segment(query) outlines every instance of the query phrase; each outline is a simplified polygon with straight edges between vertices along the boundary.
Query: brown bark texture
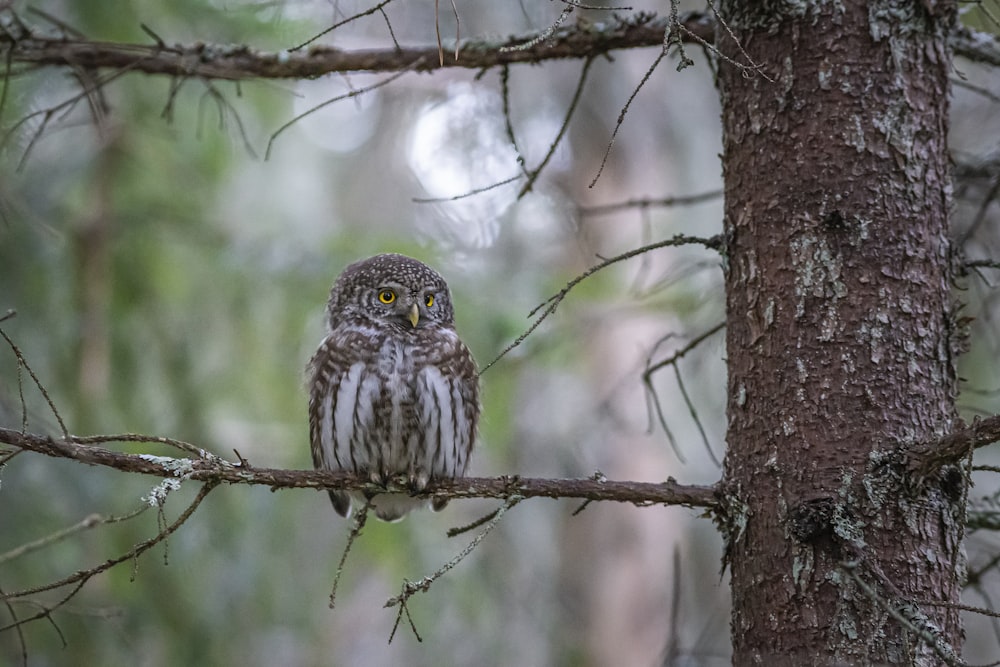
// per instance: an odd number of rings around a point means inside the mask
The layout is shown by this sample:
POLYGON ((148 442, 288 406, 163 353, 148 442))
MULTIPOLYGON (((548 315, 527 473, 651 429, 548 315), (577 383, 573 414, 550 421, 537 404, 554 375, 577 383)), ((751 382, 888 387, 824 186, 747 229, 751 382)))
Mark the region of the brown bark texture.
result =
POLYGON ((943 436, 956 425, 948 219, 950 192, 946 147, 949 53, 945 36, 954 19, 954 7, 941 2, 845 0, 841 2, 725 2, 715 40, 724 55, 738 63, 757 63, 759 72, 720 62, 719 85, 723 108, 727 254, 728 450, 720 499, 733 599, 731 626, 735 665, 945 665, 961 647, 962 631, 957 611, 927 601, 958 602, 964 565, 965 477, 952 465, 920 477, 904 464, 906 445, 943 436))

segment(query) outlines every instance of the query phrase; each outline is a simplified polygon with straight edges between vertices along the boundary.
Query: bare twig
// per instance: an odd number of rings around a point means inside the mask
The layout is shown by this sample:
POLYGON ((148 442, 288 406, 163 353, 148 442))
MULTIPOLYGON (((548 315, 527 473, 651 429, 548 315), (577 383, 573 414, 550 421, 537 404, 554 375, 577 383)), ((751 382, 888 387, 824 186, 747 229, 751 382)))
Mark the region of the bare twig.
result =
MULTIPOLYGON (((890 589, 891 599, 887 599, 857 573, 859 563, 844 563, 841 568, 867 597, 905 628, 918 636, 945 662, 952 667, 963 667, 967 666, 958 656, 954 649, 914 603, 901 599, 890 589)), ((888 582, 883 580, 883 586, 888 582)))
MULTIPOLYGON (((0 142, 0 151, 2 151, 8 141, 13 137, 19 129, 35 118, 42 118, 32 133, 18 163, 17 170, 22 170, 33 149, 42 136, 49 123, 61 113, 68 114, 81 100, 88 99, 98 90, 130 71, 131 66, 127 66, 103 76, 94 78, 88 78, 89 85, 84 84, 80 92, 55 105, 29 113, 23 116, 7 130, 0 142)), ((65 64, 75 70, 74 63, 71 61, 65 64)))
POLYGON ((718 467, 721 467, 721 463, 712 448, 700 419, 687 391, 680 372, 679 366, 676 362, 673 367, 678 386, 685 403, 702 439, 705 448, 714 464, 718 467))
MULTIPOLYGON (((724 21, 712 0, 706 0, 718 27, 719 25, 736 46, 739 52, 746 60, 748 64, 740 63, 720 52, 715 44, 696 35, 691 35, 693 41, 698 43, 727 63, 742 70, 745 76, 751 71, 759 75, 767 81, 773 83, 774 79, 768 76, 759 64, 755 63, 742 44, 735 36, 730 26, 724 21)), ((686 31, 685 26, 681 25, 679 30, 686 31)))
POLYGON ((536 180, 555 152, 565 134, 580 99, 593 59, 585 60, 577 85, 561 125, 555 138, 551 143, 547 152, 540 164, 528 173, 528 180, 517 195, 519 199, 531 190, 536 180))
POLYGON ((921 600, 914 603, 924 606, 937 606, 956 609, 995 618, 1000 618, 1000 611, 996 611, 991 609, 947 601, 933 600, 921 600))
POLYGON ((0 628, 0 633, 41 618, 49 618, 53 612, 68 602, 93 577, 123 562, 136 559, 143 553, 165 540, 191 517, 211 490, 219 483, 212 481, 204 484, 193 501, 176 520, 159 531, 155 536, 137 544, 127 552, 86 570, 79 571, 58 581, 24 590, 8 593, 3 596, 6 600, 24 597, 46 591, 73 586, 69 593, 52 605, 47 606, 33 616, 18 620, 0 628))
POLYGON ((991 205, 1000 193, 1000 176, 996 176, 993 183, 981 202, 971 224, 967 228, 958 242, 960 246, 965 244, 975 233, 986 219, 986 215, 991 205))
POLYGON ((105 517, 95 513, 89 515, 79 522, 61 530, 0 554, 0 565, 24 555, 47 547, 80 532, 102 525, 121 522, 129 520, 148 510, 151 505, 145 504, 137 509, 122 516, 105 517))
POLYGON ((525 177, 521 174, 517 175, 483 187, 474 189, 467 192, 449 197, 429 198, 423 198, 415 197, 410 200, 416 203, 440 203, 444 202, 455 201, 477 195, 511 183, 525 177))
MULTIPOLYGON (((979 595, 985 601, 989 608, 996 608, 991 596, 983 586, 977 584, 968 586, 979 595)), ((1000 645, 1000 618, 990 616, 989 618, 994 634, 995 641, 1000 645)))
POLYGON ((655 372, 669 365, 672 365, 707 339, 723 329, 726 326, 724 320, 693 339, 686 345, 673 353, 670 357, 648 367, 644 372, 643 379, 646 380, 655 372))
POLYGON ((501 68, 500 77, 502 104, 502 112, 505 122, 505 130, 512 147, 515 151, 517 163, 521 168, 524 175, 528 175, 525 165, 525 160, 518 145, 513 128, 513 124, 511 119, 509 79, 510 71, 509 66, 505 65, 501 68))
POLYGON ((247 153, 251 158, 256 159, 257 155, 251 143, 242 120, 239 113, 229 100, 219 91, 215 83, 210 81, 204 81, 207 90, 202 99, 210 99, 214 101, 217 107, 219 120, 219 129, 222 130, 226 129, 226 119, 232 117, 234 122, 239 136, 247 153))
MULTIPOLYGON (((673 365, 675 369, 680 388, 700 430, 705 445, 713 461, 719 464, 697 417, 677 370, 677 364, 679 360, 706 340, 725 327, 725 322, 723 321, 691 340, 688 344, 677 350, 668 358, 653 365, 652 360, 660 344, 672 336, 668 335, 657 342, 647 359, 646 366, 642 378, 647 397, 647 408, 652 407, 655 411, 659 424, 666 434, 672 449, 682 463, 686 462, 673 434, 666 421, 658 395, 652 382, 652 374, 668 365, 673 365)), ((650 414, 650 426, 652 426, 652 414, 650 414)))
MULTIPOLYGON (((59 424, 61 432, 65 438, 69 438, 69 433, 63 420, 53 401, 33 370, 27 362, 21 351, 18 347, 2 328, 0 328, 0 336, 5 340, 17 359, 19 372, 19 387, 22 411, 22 431, 27 429, 27 410, 20 379, 20 369, 25 368, 35 385, 39 390, 59 424)), ((8 311, 4 318, 5 319, 13 316, 13 311, 8 311)))
MULTIPOLYGON (((405 611, 409 619, 409 613, 406 609, 406 603, 416 592, 426 592, 434 582, 465 559, 485 538, 496 526, 507 511, 524 499, 518 495, 512 495, 506 501, 496 512, 480 533, 458 554, 432 574, 423 578, 418 582, 404 581, 400 594, 386 601, 384 608, 390 608, 396 606, 400 607, 389 641, 391 642, 402 615, 405 611)), ((411 619, 410 620, 411 627, 419 640, 418 635, 411 619)))
POLYGON ((983 268, 1000 269, 1000 260, 992 260, 983 259, 979 260, 971 260, 964 263, 964 268, 983 268))
POLYGON ((434 0, 434 18, 436 42, 439 58, 439 65, 443 67, 444 63, 444 54, 440 29, 439 12, 439 0, 434 0))
POLYGON ((695 205, 721 198, 723 193, 720 189, 692 195, 684 195, 659 198, 650 198, 630 199, 625 201, 589 206, 581 206, 576 210, 580 216, 594 216, 610 214, 628 209, 633 209, 645 210, 649 208, 695 205))
POLYGON ((620 112, 610 139, 607 145, 596 174, 588 186, 590 188, 594 187, 602 174, 617 136, 632 103, 660 63, 667 54, 666 49, 662 49, 658 55, 635 88, 622 108, 620 112))
POLYGON ((666 53, 671 46, 676 46, 679 59, 677 70, 679 72, 686 68, 694 65, 694 63, 687 55, 683 45, 683 41, 681 36, 682 28, 678 15, 679 11, 679 0, 670 0, 670 19, 669 28, 664 35, 663 52, 666 53))
POLYGON ((445 533, 447 537, 452 538, 475 529, 484 524, 492 520, 496 515, 499 510, 494 510, 472 522, 464 525, 451 528, 445 533))
POLYGON ((538 34, 519 43, 511 44, 503 46, 499 49, 501 53, 521 51, 526 51, 536 46, 541 44, 553 36, 560 26, 572 12, 574 7, 570 4, 563 8, 560 14, 550 26, 538 34))
POLYGON ((132 433, 91 436, 68 436, 72 442, 86 445, 116 442, 149 443, 167 445, 191 454, 202 459, 207 459, 222 463, 224 465, 230 465, 227 461, 216 455, 190 443, 176 439, 162 436, 154 436, 132 433))
POLYGON ((334 580, 329 598, 329 608, 334 610, 336 602, 336 595, 340 579, 343 573, 345 563, 355 541, 360 535, 366 523, 368 514, 371 507, 371 500, 369 499, 359 510, 353 518, 350 532, 335 573, 334 580))
POLYGON ((634 249, 605 260, 582 273, 568 283, 564 288, 531 311, 527 316, 532 318, 540 309, 545 309, 529 327, 482 369, 481 374, 485 372, 511 351, 520 345, 550 315, 555 312, 559 305, 569 292, 581 282, 601 270, 609 266, 653 250, 665 247, 697 244, 712 249, 718 249, 722 246, 723 240, 719 235, 707 238, 690 236, 679 234, 671 238, 634 249))
POLYGON ((386 85, 392 82, 418 67, 420 60, 413 62, 407 67, 369 86, 353 90, 325 101, 303 112, 285 123, 274 132, 269 139, 265 153, 265 160, 269 159, 274 142, 280 135, 293 125, 305 117, 329 105, 342 100, 356 97, 386 85))
POLYGON ((369 15, 380 12, 385 16, 384 7, 393 0, 384 0, 375 6, 346 18, 325 29, 307 40, 289 49, 289 53, 299 51, 320 38, 342 26, 369 15))
POLYGON ((28 667, 28 654, 26 641, 16 612, 13 605, 10 600, 6 599, 4 591, 0 587, 0 599, 2 599, 7 609, 16 628, 16 632, 21 654, 21 663, 23 667, 28 667))

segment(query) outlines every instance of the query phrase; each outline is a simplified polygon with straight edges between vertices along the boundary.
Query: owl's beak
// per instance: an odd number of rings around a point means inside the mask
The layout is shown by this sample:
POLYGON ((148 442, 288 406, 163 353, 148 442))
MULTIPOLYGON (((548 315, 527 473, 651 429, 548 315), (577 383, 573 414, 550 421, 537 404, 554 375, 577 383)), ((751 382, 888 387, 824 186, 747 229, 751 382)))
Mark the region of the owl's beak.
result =
POLYGON ((414 328, 417 326, 419 319, 419 313, 418 306, 415 302, 411 307, 408 314, 408 318, 414 328))

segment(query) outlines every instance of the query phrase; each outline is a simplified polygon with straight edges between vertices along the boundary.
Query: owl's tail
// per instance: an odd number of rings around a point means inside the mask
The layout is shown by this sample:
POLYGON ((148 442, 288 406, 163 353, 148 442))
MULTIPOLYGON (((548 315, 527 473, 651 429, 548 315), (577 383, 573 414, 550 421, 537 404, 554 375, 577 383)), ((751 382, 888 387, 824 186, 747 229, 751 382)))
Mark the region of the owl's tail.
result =
MULTIPOLYGON (((427 505, 428 501, 424 499, 415 498, 399 493, 387 493, 377 495, 371 499, 371 505, 376 517, 384 522, 396 522, 401 520, 412 510, 427 505)), ((363 493, 355 492, 334 491, 330 490, 329 495, 336 512, 343 517, 350 517, 353 503, 362 507, 367 500, 363 493)), ((430 502, 433 511, 439 511, 446 506, 448 499, 436 498, 430 502)))

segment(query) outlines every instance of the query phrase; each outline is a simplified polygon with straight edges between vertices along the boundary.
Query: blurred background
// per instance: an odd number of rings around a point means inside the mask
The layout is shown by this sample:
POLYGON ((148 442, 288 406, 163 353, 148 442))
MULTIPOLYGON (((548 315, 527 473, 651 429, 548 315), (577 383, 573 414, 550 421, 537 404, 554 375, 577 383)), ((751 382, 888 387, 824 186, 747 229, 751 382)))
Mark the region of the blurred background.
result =
MULTIPOLYGON (((622 107, 657 56, 657 49, 622 51, 594 62, 565 136, 530 193, 518 198, 523 179, 471 197, 451 198, 519 175, 518 153, 508 139, 499 70, 409 74, 385 87, 326 106, 280 133, 265 160, 269 137, 291 119, 322 102, 387 78, 363 73, 304 81, 200 81, 127 74, 72 105, 81 83, 70 70, 25 71, 5 82, 0 170, 0 310, 18 313, 0 325, 22 351, 74 435, 133 432, 182 438, 230 460, 237 452, 257 467, 310 468, 303 368, 323 335, 323 310, 332 281, 349 262, 384 251, 407 253, 436 267, 452 285, 459 331, 483 367, 529 326, 529 311, 600 259, 679 233, 707 236, 721 232, 722 197, 687 206, 590 210, 623 200, 709 193, 721 189, 719 110, 709 59, 689 45, 695 66, 678 73, 674 56, 661 63, 630 108, 599 180, 592 183, 622 107)), ((454 501, 441 513, 417 512, 398 525, 370 522, 348 558, 334 611, 327 600, 350 524, 335 515, 324 492, 236 487, 217 489, 167 544, 95 578, 51 619, 22 627, 31 665, 723 665, 729 662, 727 580, 720 571, 721 541, 712 525, 691 509, 593 503, 576 516, 577 501, 531 500, 518 505, 464 562, 408 604, 423 643, 403 623, 389 644, 396 613, 382 606, 404 583, 431 574, 464 547, 474 534, 448 539, 445 532, 496 509, 495 500, 454 501)), ((603 271, 581 284, 535 333, 483 375, 484 416, 470 474, 585 478, 599 471, 611 479, 712 484, 725 448, 725 365, 720 333, 681 360, 680 371, 712 451, 708 451, 669 367, 654 376, 653 386, 678 447, 673 450, 644 389, 642 372, 724 318, 720 257, 696 247, 657 250, 603 271)), ((119 555, 159 530, 156 512, 87 530, 20 557, 3 558, 11 550, 97 514, 121 516, 137 509, 159 480, 22 453, 0 468, 0 588, 9 592, 48 583, 119 555)), ((168 43, 244 44, 267 52, 293 47, 333 23, 372 6, 369 2, 139 1, 12 3, 35 28, 57 34, 73 29, 93 40, 150 43, 142 23, 168 43)), ((996 174, 996 144, 997 76, 987 68, 962 63, 955 92, 955 143, 963 164, 983 165, 958 192, 956 226, 973 248, 990 257, 995 206, 974 221, 996 174)), ((510 68, 510 123, 528 168, 538 166, 559 132, 584 63, 562 61, 510 68)), ((965 414, 998 412, 995 336, 989 336, 992 272, 962 294, 976 320, 963 374, 973 389, 965 414)), ((462 37, 502 38, 541 31, 561 14, 558 3, 458 2, 462 37)), ((0 349, 0 425, 21 428, 21 378, 30 432, 58 434, 58 423, 7 347, 0 349)), ((405 46, 435 44, 434 5, 399 2, 384 7, 396 39, 405 46)), ((338 29, 319 41, 347 49, 392 48, 386 21, 376 13, 338 29)), ((970 658, 997 653, 991 624, 969 620, 970 658)), ((10 602, 20 618, 62 598, 59 591, 10 602)), ((191 481, 169 496, 163 512, 172 521, 198 490, 191 481)), ((0 664, 20 664, 20 639, 11 630, 0 634, 0 664)), ((972 536, 969 560, 997 552, 996 538, 972 536)), ((442 4, 441 29, 447 47, 456 22, 442 4)), ((126 451, 176 456, 176 449, 120 445, 126 451)), ((608 19, 607 13, 580 10, 569 21, 608 19)), ((667 5, 647 1, 633 6, 666 13, 667 5)), ((986 477, 975 491, 992 492, 986 477)))

